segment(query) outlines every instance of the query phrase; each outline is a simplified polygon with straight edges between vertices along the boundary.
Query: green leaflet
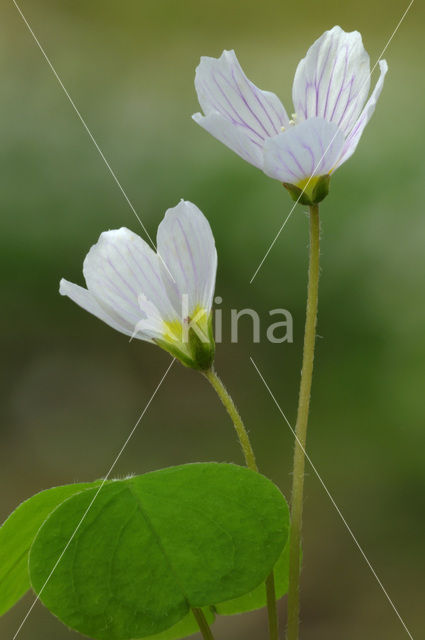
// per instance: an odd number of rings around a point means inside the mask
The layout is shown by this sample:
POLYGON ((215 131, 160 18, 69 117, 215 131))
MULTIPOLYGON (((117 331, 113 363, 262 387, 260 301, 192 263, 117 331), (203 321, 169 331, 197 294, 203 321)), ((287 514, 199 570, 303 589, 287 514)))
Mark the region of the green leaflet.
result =
POLYGON ((184 620, 192 607, 205 607, 236 598, 250 592, 264 581, 279 557, 287 541, 289 520, 288 509, 282 494, 270 480, 245 468, 227 464, 206 463, 180 466, 105 484, 44 589, 43 585, 91 501, 97 488, 89 489, 66 500, 46 520, 37 535, 30 552, 30 574, 32 585, 45 605, 68 626, 98 640, 123 640, 153 636, 167 630, 171 635, 158 635, 157 640, 170 640, 192 632, 184 620), (183 629, 169 629, 178 623, 184 625, 183 629))
MULTIPOLYGON (((267 602, 265 584, 262 583, 252 591, 235 599, 215 605, 212 609, 219 615, 234 615, 256 610, 267 606, 267 602)), ((151 636, 145 640, 178 640, 186 637, 199 631, 196 621, 191 614, 182 620, 182 621, 165 632, 151 636)), ((277 600, 287 593, 289 576, 289 539, 274 568, 274 574, 276 594, 277 600)), ((214 622, 214 615, 211 610, 203 609, 209 623, 214 622)))
MULTIPOLYGON (((251 611, 265 607, 267 603, 265 583, 263 583, 250 592, 235 599, 225 602, 217 604, 214 608, 218 615, 232 615, 251 611)), ((289 570, 289 544, 286 545, 282 553, 274 568, 274 574, 276 594, 277 600, 287 593, 288 588, 289 570)))
POLYGON ((9 516, 0 529, 0 616, 8 610, 31 588, 28 571, 28 554, 30 547, 37 532, 47 517, 58 505, 71 496, 89 487, 93 487, 96 483, 82 483, 48 489, 33 496, 24 502, 9 516))
MULTIPOLYGON (((181 638, 185 638, 199 632, 199 627, 191 611, 188 615, 172 627, 158 634, 146 637, 144 640, 180 640, 181 638)), ((203 611, 209 626, 214 622, 215 616, 211 609, 212 608, 204 608, 203 611)))

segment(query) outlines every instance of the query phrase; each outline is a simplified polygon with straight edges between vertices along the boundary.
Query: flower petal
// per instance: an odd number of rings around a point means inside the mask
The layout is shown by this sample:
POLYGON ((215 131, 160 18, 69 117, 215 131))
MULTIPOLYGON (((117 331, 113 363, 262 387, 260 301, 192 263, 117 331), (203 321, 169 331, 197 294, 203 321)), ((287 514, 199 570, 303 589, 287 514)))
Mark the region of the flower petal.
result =
POLYGON ((126 335, 132 335, 133 327, 111 310, 106 310, 96 299, 90 291, 80 286, 61 278, 59 291, 61 295, 68 297, 81 307, 101 320, 113 328, 126 335))
POLYGON ((339 167, 342 164, 353 154, 363 133, 364 129, 374 113, 376 105, 382 90, 384 83, 385 76, 388 70, 388 66, 386 60, 382 60, 379 62, 380 70, 380 76, 372 93, 361 114, 347 138, 341 155, 337 163, 335 168, 339 167))
POLYGON ((155 304, 151 302, 147 297, 140 293, 138 300, 139 306, 142 312, 142 319, 139 320, 134 328, 132 337, 138 337, 142 339, 148 339, 152 341, 155 339, 163 339, 166 325, 164 319, 155 304))
MULTIPOLYGON (((206 117, 212 114, 218 114, 250 142, 254 146, 261 149, 266 139, 279 133, 282 126, 286 126, 289 120, 285 110, 277 96, 272 93, 260 90, 247 78, 238 61, 234 51, 224 51, 220 58, 202 57, 195 76, 195 86, 200 104, 206 117)), ((239 148, 242 137, 237 136, 238 144, 234 146, 234 140, 229 134, 229 127, 225 133, 225 141, 218 126, 219 120, 215 119, 213 127, 209 122, 203 124, 200 116, 196 114, 195 120, 244 158, 239 148)))
POLYGON ((139 298, 141 294, 154 304, 161 316, 165 319, 171 319, 175 317, 175 313, 168 298, 161 273, 160 262, 157 254, 136 234, 125 228, 102 233, 97 243, 90 250, 84 262, 83 271, 88 288, 101 305, 113 310, 133 328, 147 314, 141 309, 139 298))
MULTIPOLYGON (((217 254, 213 235, 208 221, 199 209, 193 203, 182 200, 177 206, 168 210, 158 228, 157 238, 158 252, 175 280, 172 284, 166 277, 165 282, 171 302, 181 318, 184 302, 183 295, 187 296, 188 310, 189 314, 198 306, 210 311, 214 293, 217 264, 217 254)), ((164 267, 161 272, 166 272, 164 267)))
POLYGON ((329 31, 326 31, 309 49, 305 58, 301 60, 297 68, 293 85, 293 99, 295 111, 299 120, 318 116, 337 124, 344 134, 348 135, 359 115, 368 95, 370 86, 370 68, 369 57, 363 46, 361 35, 356 31, 348 33, 342 30, 338 25, 329 31))
POLYGON ((337 160, 341 153, 344 143, 344 135, 338 128, 336 124, 328 122, 322 118, 311 118, 297 125, 290 127, 284 132, 267 141, 264 148, 264 173, 283 182, 296 185, 307 178, 329 174, 334 167, 337 160))
POLYGON ((221 142, 230 148, 246 161, 262 170, 263 162, 262 145, 256 142, 254 143, 244 131, 238 128, 218 112, 214 112, 204 117, 201 113, 197 113, 192 116, 193 120, 221 142))

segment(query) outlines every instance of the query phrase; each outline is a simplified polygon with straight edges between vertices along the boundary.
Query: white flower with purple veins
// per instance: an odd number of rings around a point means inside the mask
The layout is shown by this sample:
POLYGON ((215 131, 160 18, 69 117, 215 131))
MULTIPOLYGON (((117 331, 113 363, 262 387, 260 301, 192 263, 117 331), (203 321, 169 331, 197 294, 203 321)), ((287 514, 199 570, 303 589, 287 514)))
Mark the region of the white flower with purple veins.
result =
POLYGON ((83 268, 87 289, 62 279, 60 283, 60 293, 69 297, 80 306, 113 328, 127 335, 157 344, 177 358, 186 366, 207 371, 211 367, 214 356, 214 342, 212 332, 212 306, 217 266, 217 254, 213 235, 208 220, 193 203, 182 201, 175 207, 168 210, 158 228, 156 252, 139 236, 126 228, 104 232, 85 258, 83 268))
POLYGON ((263 170, 265 174, 284 183, 295 199, 300 198, 301 204, 314 204, 327 195, 330 175, 354 153, 361 136, 374 111, 382 89, 387 68, 386 60, 379 61, 380 77, 368 100, 370 85, 370 62, 359 32, 345 33, 338 25, 320 37, 310 48, 297 67, 292 90, 295 114, 290 118, 276 94, 260 90, 246 77, 233 51, 224 51, 220 58, 202 57, 196 71, 195 86, 204 115, 197 113, 192 118, 211 134, 253 165, 263 170))

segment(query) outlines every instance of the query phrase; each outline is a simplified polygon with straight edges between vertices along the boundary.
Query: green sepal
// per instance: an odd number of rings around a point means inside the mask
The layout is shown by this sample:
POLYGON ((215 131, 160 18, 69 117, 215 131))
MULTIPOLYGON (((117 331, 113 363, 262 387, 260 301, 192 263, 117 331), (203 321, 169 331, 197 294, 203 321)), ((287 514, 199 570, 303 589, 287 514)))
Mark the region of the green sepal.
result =
POLYGON ((166 341, 158 339, 155 339, 155 343, 175 358, 179 360, 183 365, 189 368, 196 368, 193 361, 188 354, 186 354, 181 350, 176 347, 170 343, 166 341))
POLYGON ((193 328, 189 328, 189 339, 188 341, 189 349, 193 357, 193 368, 205 371, 211 368, 214 360, 215 348, 215 343, 211 339, 207 342, 202 341, 193 328))
POLYGON ((212 313, 210 313, 206 329, 207 333, 205 336, 208 340, 202 340, 193 328, 189 327, 187 344, 181 342, 181 348, 179 343, 174 344, 166 340, 156 339, 156 344, 176 358, 185 366, 196 370, 205 371, 209 370, 213 364, 215 352, 215 344, 213 332, 212 313))
POLYGON ((330 186, 330 175, 326 174, 317 178, 312 178, 307 187, 302 187, 287 183, 282 183, 289 193, 292 199, 302 205, 312 206, 319 203, 328 195, 330 186))
POLYGON ((331 175, 327 174, 321 177, 317 183, 313 193, 314 204, 318 204, 329 194, 330 186, 330 176, 331 175))

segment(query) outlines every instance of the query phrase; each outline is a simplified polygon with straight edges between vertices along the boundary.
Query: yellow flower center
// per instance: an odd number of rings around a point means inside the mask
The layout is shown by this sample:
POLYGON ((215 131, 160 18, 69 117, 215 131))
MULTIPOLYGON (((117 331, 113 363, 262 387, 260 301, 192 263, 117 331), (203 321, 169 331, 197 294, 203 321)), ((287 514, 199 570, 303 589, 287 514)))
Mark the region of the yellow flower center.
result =
POLYGON ((206 310, 199 305, 196 305, 191 314, 191 315, 183 320, 185 327, 183 327, 182 320, 179 318, 169 321, 163 321, 164 327, 164 332, 163 336, 166 341, 185 347, 187 347, 188 337, 188 330, 191 326, 201 339, 204 335, 204 340, 208 342, 208 314, 206 310))
POLYGON ((302 191, 308 190, 308 193, 312 193, 314 190, 318 182, 321 178, 321 176, 315 176, 311 177, 308 177, 303 179, 297 183, 296 184, 297 187, 302 191))
POLYGON ((185 366, 200 370, 207 370, 211 367, 214 358, 215 346, 212 328, 212 315, 204 308, 197 304, 190 315, 182 320, 177 318, 169 321, 163 321, 163 337, 155 340, 157 344, 167 351, 174 357, 179 359, 185 366))
POLYGON ((181 342, 182 338, 183 330, 181 321, 178 319, 170 321, 163 321, 164 327, 164 333, 163 335, 164 339, 170 342, 181 342))

